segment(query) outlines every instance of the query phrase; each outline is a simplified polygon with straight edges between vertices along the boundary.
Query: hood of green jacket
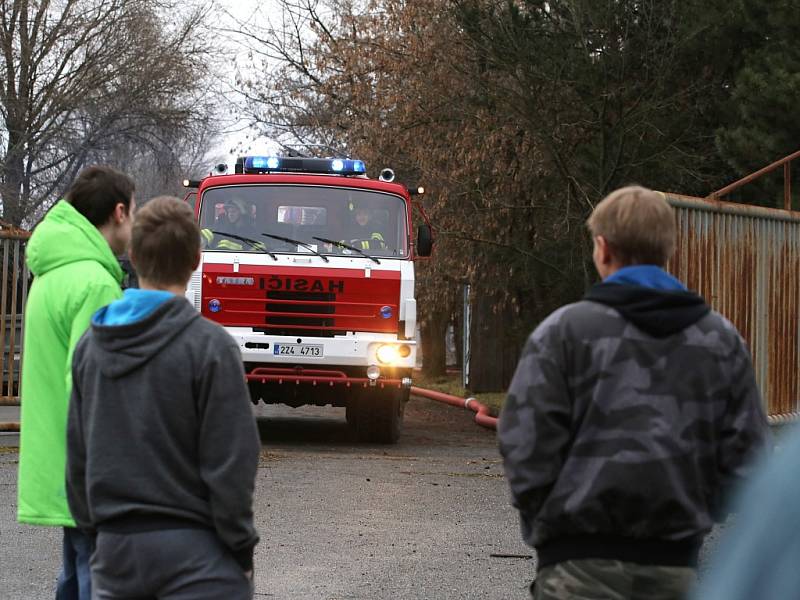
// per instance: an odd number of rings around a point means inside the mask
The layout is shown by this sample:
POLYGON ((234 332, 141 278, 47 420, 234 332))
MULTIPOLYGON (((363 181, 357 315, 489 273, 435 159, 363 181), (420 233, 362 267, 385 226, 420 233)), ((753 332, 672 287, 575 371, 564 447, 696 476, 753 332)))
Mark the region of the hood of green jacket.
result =
POLYGON ((28 267, 35 276, 39 276, 63 265, 86 260, 98 261, 119 283, 123 278, 123 271, 105 239, 96 227, 92 224, 69 203, 62 200, 53 207, 35 229, 27 245, 26 256, 28 267))

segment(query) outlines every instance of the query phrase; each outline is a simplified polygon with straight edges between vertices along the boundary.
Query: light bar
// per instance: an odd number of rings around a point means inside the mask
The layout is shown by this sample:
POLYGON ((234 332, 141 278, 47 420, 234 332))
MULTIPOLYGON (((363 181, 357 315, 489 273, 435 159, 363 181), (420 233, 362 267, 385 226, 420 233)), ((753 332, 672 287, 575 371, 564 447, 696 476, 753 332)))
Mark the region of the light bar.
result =
POLYGON ((241 159, 244 173, 262 173, 277 172, 337 174, 342 175, 362 175, 366 173, 366 167, 364 162, 360 160, 337 158, 330 159, 268 156, 248 156, 241 159))

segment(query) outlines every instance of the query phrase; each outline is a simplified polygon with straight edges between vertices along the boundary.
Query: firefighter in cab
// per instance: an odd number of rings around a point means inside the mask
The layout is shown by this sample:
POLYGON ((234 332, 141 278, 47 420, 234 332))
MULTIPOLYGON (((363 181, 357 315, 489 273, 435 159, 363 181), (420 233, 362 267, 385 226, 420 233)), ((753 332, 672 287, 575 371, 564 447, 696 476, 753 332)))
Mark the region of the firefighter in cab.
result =
POLYGON ((225 202, 222 212, 216 218, 214 228, 206 228, 201 230, 202 240, 205 248, 218 250, 239 251, 245 250, 253 246, 252 233, 252 217, 250 209, 245 201, 239 198, 234 198, 225 202))
POLYGON ((379 225, 375 210, 361 204, 354 204, 351 211, 352 217, 352 224, 348 231, 347 238, 341 241, 354 247, 363 250, 382 250, 387 248, 383 234, 381 231, 382 227, 379 225))

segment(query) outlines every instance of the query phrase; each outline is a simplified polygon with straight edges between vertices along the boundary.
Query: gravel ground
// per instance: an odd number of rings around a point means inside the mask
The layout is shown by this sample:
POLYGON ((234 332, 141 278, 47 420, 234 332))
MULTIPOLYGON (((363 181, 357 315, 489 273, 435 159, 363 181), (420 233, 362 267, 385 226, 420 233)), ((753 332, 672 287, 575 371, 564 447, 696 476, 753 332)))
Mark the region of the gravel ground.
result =
MULTIPOLYGON (((532 551, 520 541, 516 512, 511 508, 493 433, 473 424, 471 413, 415 397, 407 406, 403 438, 394 446, 356 444, 346 426, 343 409, 306 407, 260 406, 255 410, 263 444, 255 501, 256 524, 262 536, 255 555, 256 598, 323 600, 487 599, 510 600, 528 598, 527 588, 536 570, 532 551)), ((6 508, 0 512, 0 599, 51 600, 60 559, 61 530, 16 524, 16 475, 18 435, 0 434, 0 504, 6 508)), ((709 537, 701 555, 701 568, 717 543, 724 527, 717 527, 709 537)), ((16 410, 0 406, 0 421, 17 421, 16 410)))
MULTIPOLYGON (((262 538, 255 555, 256 598, 341 600, 348 599, 414 599, 423 598, 506 599, 525 598, 536 567, 531 550, 520 541, 516 514, 510 507, 493 433, 474 425, 468 412, 421 399, 412 399, 407 408, 404 433, 399 444, 392 446, 355 444, 345 423, 343 409, 261 406, 255 411, 264 444, 255 500, 256 523, 262 538)), ((23 526, 16 524, 16 436, 4 435, 0 437, 0 501, 6 509, 0 512, 0 597, 7 599, 51 599, 60 559, 60 531, 49 528, 23 526)))

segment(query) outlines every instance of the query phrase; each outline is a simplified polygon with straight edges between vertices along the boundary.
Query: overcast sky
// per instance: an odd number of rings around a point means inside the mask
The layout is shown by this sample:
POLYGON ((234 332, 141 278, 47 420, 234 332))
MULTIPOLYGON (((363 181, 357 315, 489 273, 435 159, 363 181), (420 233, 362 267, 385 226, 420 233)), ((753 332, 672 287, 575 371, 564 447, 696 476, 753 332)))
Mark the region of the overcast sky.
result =
MULTIPOLYGON (((232 49, 237 49, 236 36, 229 34, 227 30, 236 28, 236 21, 254 24, 266 23, 270 14, 275 15, 280 10, 276 0, 217 0, 217 5, 221 8, 217 22, 224 33, 215 38, 232 49)), ((247 127, 246 122, 230 119, 225 125, 228 132, 222 139, 218 149, 212 153, 212 159, 223 157, 231 172, 236 158, 244 153, 253 154, 276 154, 279 147, 269 139, 254 139, 255 131, 247 127)), ((245 68, 247 64, 246 50, 239 49, 236 60, 240 68, 245 68)), ((228 85, 234 86, 235 69, 229 68, 223 75, 228 85)), ((241 102, 243 98, 231 98, 232 101, 241 102)), ((221 115, 222 120, 228 115, 221 115)), ((237 111, 231 111, 227 114, 232 114, 237 111)))

